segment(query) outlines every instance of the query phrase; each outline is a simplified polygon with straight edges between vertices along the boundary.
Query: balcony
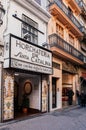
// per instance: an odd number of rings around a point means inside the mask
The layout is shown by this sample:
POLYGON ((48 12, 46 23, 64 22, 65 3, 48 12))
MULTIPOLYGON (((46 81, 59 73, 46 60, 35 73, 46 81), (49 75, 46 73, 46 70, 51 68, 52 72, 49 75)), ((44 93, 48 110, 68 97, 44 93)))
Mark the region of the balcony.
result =
POLYGON ((53 54, 57 55, 61 58, 74 62, 74 63, 83 64, 83 54, 76 49, 64 40, 56 34, 51 34, 53 35, 49 35, 49 40, 50 48, 53 53, 53 54))
POLYGON ((78 2, 80 9, 81 7, 81 14, 84 18, 86 21, 86 4, 82 1, 84 0, 80 0, 79 4, 78 2))
POLYGON ((82 33, 85 35, 86 35, 86 29, 83 25, 81 28, 82 33))
POLYGON ((83 43, 82 41, 81 46, 82 52, 83 50, 86 54, 86 43, 84 41, 83 43))
POLYGON ((86 42, 86 29, 83 25, 81 28, 81 30, 83 34, 83 40, 81 41, 86 42))
POLYGON ((64 4, 64 3, 59 0, 58 1, 57 3, 57 0, 52 0, 54 1, 50 3, 49 6, 49 12, 54 16, 65 26, 77 37, 82 37, 83 35, 80 29, 81 28, 81 24, 79 22, 73 15, 64 4))
POLYGON ((86 28, 83 26, 82 25, 81 31, 82 31, 84 35, 82 40, 81 43, 81 48, 86 54, 86 28))
POLYGON ((72 9, 73 10, 79 14, 81 13, 81 10, 79 4, 78 6, 79 0, 66 0, 68 4, 72 9))

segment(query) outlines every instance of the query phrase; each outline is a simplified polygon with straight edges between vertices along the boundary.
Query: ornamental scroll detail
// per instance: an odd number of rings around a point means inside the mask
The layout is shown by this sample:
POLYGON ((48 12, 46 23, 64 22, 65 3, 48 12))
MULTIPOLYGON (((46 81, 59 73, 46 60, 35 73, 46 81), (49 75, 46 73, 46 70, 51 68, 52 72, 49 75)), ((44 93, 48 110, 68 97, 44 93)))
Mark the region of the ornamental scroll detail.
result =
POLYGON ((47 99, 48 101, 48 96, 47 98, 48 94, 48 90, 47 81, 46 80, 42 80, 42 112, 48 111, 47 110, 48 106, 47 106, 48 104, 47 99))
POLYGON ((73 73, 77 73, 78 69, 77 66, 75 66, 68 62, 62 62, 62 70, 63 70, 73 73))

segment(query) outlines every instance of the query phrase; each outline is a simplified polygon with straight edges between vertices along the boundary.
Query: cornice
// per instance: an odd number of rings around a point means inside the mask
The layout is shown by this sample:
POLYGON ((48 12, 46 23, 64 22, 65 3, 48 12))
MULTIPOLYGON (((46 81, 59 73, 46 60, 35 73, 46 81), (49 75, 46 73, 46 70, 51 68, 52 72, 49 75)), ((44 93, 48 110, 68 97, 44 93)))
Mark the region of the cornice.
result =
POLYGON ((36 4, 38 3, 32 0, 12 0, 19 4, 23 7, 28 10, 41 19, 45 22, 47 23, 49 20, 51 16, 49 13, 38 4, 36 4))

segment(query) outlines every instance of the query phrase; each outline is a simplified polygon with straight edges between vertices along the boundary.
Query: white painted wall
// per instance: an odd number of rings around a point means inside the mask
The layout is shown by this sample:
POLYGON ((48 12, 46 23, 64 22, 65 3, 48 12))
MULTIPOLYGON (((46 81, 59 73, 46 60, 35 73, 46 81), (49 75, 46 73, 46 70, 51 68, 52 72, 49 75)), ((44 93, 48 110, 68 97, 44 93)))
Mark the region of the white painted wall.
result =
POLYGON ((30 95, 28 95, 28 97, 30 102, 29 106, 30 104, 30 108, 32 108, 40 110, 41 106, 41 81, 40 76, 36 75, 38 76, 35 77, 31 75, 27 75, 26 79, 25 77, 16 76, 15 79, 15 80, 18 84, 19 88, 19 93, 18 102, 19 104, 17 105, 21 106, 22 105, 22 101, 24 92, 24 88, 25 82, 30 82, 32 85, 32 91, 30 95))
POLYGON ((29 96, 30 104, 30 108, 34 108, 40 110, 41 106, 41 100, 40 102, 41 98, 40 95, 41 97, 40 93, 41 95, 41 86, 38 84, 40 84, 38 75, 37 78, 33 79, 32 80, 32 85, 33 89, 31 95, 29 96))
MULTIPOLYGON (((19 3, 23 3, 24 1, 24 3, 25 4, 21 5, 18 3, 17 2, 21 0, 19 0, 16 2, 13 0, 11 0, 13 1, 2 3, 7 5, 5 5, 6 13, 5 18, 3 26, 4 26, 4 35, 11 33, 17 36, 21 37, 21 24, 23 24, 12 16, 13 15, 16 13, 18 18, 22 19, 22 14, 24 14, 30 18, 34 21, 38 23, 38 29, 44 33, 45 34, 38 33, 38 44, 41 45, 43 45, 41 44, 47 41, 47 25, 49 17, 50 17, 46 10, 41 8, 42 7, 37 6, 40 7, 36 10, 35 7, 32 6, 32 4, 31 4, 33 10, 33 13, 31 9, 30 10, 31 6, 30 8, 29 4, 30 6, 30 2, 26 2, 24 0, 21 2, 19 3), (44 14, 41 10, 40 12, 40 8, 45 12, 47 13, 44 14), (28 3, 28 5, 26 4, 28 3), (42 16, 43 14, 43 18, 42 16), (36 15, 35 13, 36 12, 36 15)), ((43 2, 43 7, 45 6, 46 2, 47 1, 43 2)))

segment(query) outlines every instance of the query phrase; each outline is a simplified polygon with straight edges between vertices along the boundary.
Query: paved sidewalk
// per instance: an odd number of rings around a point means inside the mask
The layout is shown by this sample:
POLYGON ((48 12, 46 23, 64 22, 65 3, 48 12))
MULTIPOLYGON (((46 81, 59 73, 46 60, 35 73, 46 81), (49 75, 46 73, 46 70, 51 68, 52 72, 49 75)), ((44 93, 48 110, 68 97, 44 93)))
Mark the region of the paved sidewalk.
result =
POLYGON ((75 106, 76 107, 72 107, 67 109, 59 110, 49 113, 42 115, 41 116, 29 119, 26 119, 22 121, 17 121, 11 122, 7 124, 6 123, 2 126, 0 126, 0 130, 21 130, 19 129, 24 130, 86 130, 86 108, 82 108, 75 106))
POLYGON ((72 105, 74 106, 67 107, 60 109, 58 109, 54 111, 46 113, 35 115, 37 116, 32 116, 26 117, 19 119, 15 119, 11 121, 3 122, 5 123, 0 123, 0 126, 4 126, 10 124, 11 124, 25 120, 29 119, 33 119, 41 116, 47 115, 51 115, 56 112, 57 114, 58 115, 65 111, 67 111, 78 108, 80 106, 76 105, 72 105))

